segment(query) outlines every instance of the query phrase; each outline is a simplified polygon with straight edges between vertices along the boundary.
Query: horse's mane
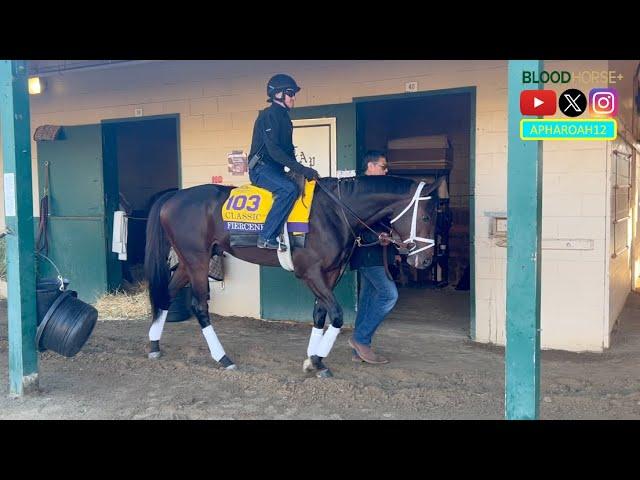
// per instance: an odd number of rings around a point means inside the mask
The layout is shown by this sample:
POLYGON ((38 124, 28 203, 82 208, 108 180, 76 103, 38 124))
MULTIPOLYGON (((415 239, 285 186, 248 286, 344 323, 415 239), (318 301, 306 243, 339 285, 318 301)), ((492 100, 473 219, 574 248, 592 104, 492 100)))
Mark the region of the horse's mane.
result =
POLYGON ((351 177, 339 179, 332 177, 324 177, 319 180, 334 191, 337 187, 339 181, 340 185, 341 193, 348 195, 356 195, 374 193, 380 193, 403 194, 409 193, 416 181, 409 179, 390 175, 382 176, 370 176, 362 175, 364 176, 351 177))

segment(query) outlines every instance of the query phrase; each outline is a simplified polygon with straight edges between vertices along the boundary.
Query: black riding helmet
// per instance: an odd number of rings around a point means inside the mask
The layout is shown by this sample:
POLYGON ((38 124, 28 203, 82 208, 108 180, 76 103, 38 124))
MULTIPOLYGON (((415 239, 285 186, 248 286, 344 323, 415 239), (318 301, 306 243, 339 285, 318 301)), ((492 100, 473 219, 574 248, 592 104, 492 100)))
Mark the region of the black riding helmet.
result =
POLYGON ((269 81, 267 85, 267 94, 269 98, 267 102, 272 102, 276 94, 280 92, 285 92, 289 89, 294 94, 300 91, 301 89, 297 84, 294 79, 290 76, 285 74, 275 74, 269 81))

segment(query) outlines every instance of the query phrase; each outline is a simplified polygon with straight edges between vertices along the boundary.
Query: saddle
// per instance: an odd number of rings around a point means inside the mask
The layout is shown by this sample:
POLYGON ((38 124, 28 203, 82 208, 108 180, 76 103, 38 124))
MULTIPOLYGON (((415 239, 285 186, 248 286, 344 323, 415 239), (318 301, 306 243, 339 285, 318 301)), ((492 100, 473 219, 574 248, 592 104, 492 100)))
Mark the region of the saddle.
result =
MULTIPOLYGON (((222 216, 225 230, 230 231, 230 245, 236 247, 255 247, 258 236, 263 229, 265 220, 273 205, 273 196, 270 191, 253 185, 246 185, 232 189, 229 197, 222 207, 222 216)), ((305 181, 304 191, 296 201, 287 219, 286 226, 291 246, 296 247, 305 247, 306 234, 309 230, 309 219, 316 182, 312 181, 305 181)))

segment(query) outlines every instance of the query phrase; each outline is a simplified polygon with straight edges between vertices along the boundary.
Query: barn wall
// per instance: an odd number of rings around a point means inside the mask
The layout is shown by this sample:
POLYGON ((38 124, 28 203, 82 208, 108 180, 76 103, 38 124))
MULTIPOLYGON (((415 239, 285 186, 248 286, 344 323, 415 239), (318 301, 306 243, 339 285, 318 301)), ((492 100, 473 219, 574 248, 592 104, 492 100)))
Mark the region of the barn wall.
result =
MULTIPOLYGON (((420 91, 476 86, 475 175, 475 264, 476 278, 475 338, 481 342, 505 344, 506 249, 490 236, 490 212, 506 211, 507 149, 507 61, 467 61, 175 61, 157 62, 108 70, 78 72, 50 77, 46 93, 32 100, 32 127, 51 122, 66 125, 96 123, 104 119, 132 117, 136 108, 142 107, 145 115, 179 113, 183 187, 210 182, 213 175, 224 176, 224 183, 242 184, 249 181, 248 176, 230 177, 227 171, 227 154, 234 149, 248 150, 253 122, 259 110, 265 107, 265 82, 273 73, 286 72, 294 76, 303 87, 297 99, 297 107, 350 102, 356 97, 403 93, 407 81, 417 81, 420 91)), ((607 228, 607 145, 600 142, 547 142, 544 147, 543 239, 587 239, 593 244, 590 250, 542 250, 542 344, 544 348, 600 351, 608 340, 608 294, 605 268, 607 228)), ((213 302, 212 309, 227 314, 259 317, 259 267, 229 260, 227 264, 230 277, 241 279, 242 284, 226 281, 226 292, 213 302)), ((587 70, 606 70, 608 61, 555 61, 546 63, 546 69, 587 70)), ((32 145, 34 168, 36 163, 36 148, 32 145)))

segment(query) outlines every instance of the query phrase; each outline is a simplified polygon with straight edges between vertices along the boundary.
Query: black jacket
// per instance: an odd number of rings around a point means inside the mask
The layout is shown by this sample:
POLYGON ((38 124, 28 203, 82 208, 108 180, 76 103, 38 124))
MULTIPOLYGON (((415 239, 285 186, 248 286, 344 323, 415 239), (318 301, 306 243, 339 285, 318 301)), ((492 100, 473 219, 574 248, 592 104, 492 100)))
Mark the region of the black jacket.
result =
POLYGON ((295 151, 292 141, 293 126, 290 118, 287 109, 274 102, 274 103, 259 113, 254 125, 251 148, 248 159, 253 158, 254 154, 258 152, 261 147, 265 145, 261 152, 261 157, 264 162, 272 166, 284 171, 284 166, 289 167, 291 171, 301 173, 303 169, 302 165, 295 160, 295 151))
MULTIPOLYGON (((385 248, 378 244, 367 247, 356 247, 350 259, 350 267, 352 271, 362 267, 379 266, 384 266, 383 248, 385 248)), ((378 239, 372 232, 365 230, 361 235, 361 240, 363 244, 372 243, 378 239)), ((392 244, 387 247, 387 265, 393 265, 397 251, 392 244)), ((371 228, 379 232, 386 231, 378 225, 371 228)))

